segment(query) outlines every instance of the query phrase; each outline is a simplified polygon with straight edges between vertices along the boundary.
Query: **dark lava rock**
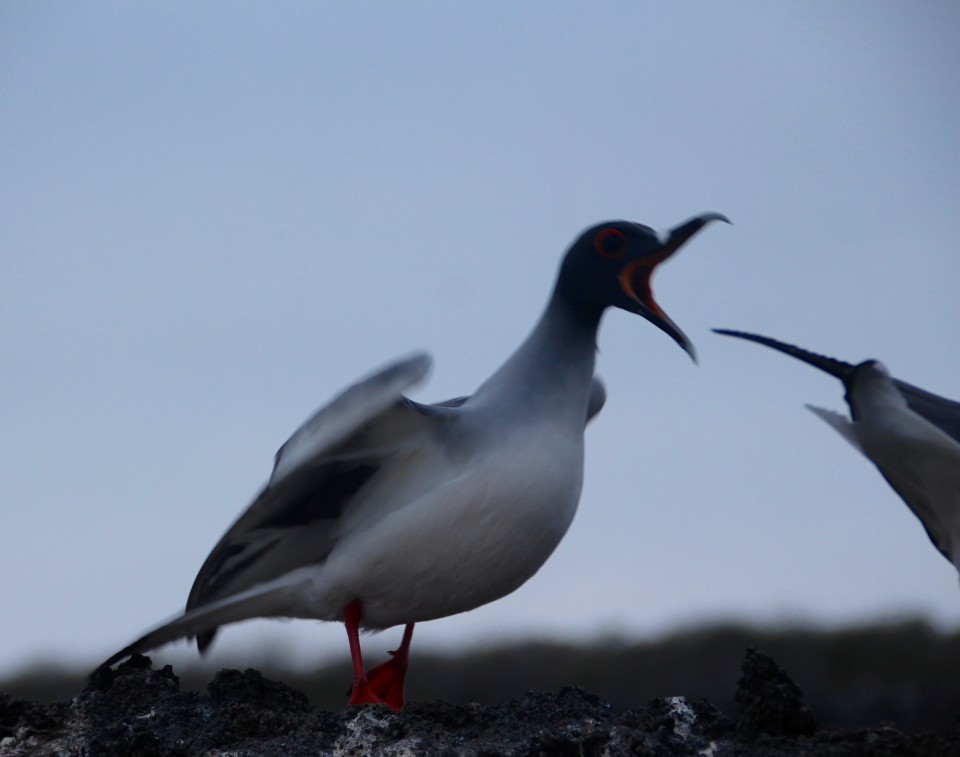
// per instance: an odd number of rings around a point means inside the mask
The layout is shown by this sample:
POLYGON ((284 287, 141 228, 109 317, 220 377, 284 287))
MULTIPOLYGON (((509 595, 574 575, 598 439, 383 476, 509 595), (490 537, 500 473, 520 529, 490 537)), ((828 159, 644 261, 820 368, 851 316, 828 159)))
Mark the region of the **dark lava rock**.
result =
POLYGON ((818 725, 811 711, 803 705, 801 690, 771 657, 751 647, 747 649, 735 700, 740 709, 741 717, 737 725, 737 731, 747 734, 762 733, 779 736, 798 736, 812 734, 818 725))
POLYGON ((299 755, 462 755, 466 757, 632 755, 700 755, 707 757, 751 755, 960 755, 960 733, 945 735, 909 735, 888 727, 850 731, 818 729, 812 714, 804 707, 800 690, 770 657, 748 649, 736 698, 741 710, 740 722, 733 722, 707 700, 692 702, 681 696, 655 698, 645 707, 619 712, 599 698, 578 688, 563 688, 557 693, 528 692, 524 697, 496 705, 411 702, 399 714, 381 706, 347 708, 342 714, 313 709, 303 694, 253 671, 222 670, 208 686, 209 695, 183 691, 170 666, 154 671, 148 658, 136 656, 114 670, 97 671, 86 690, 69 703, 41 704, 0 695, 0 757, 84 755, 206 756, 299 755))

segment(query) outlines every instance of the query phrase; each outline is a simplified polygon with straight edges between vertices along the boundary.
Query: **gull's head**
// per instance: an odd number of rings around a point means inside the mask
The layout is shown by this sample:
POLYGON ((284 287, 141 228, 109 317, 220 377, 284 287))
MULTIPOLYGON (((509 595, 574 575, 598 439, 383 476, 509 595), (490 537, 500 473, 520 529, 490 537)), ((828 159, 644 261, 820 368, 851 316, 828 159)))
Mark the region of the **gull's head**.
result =
POLYGON ((567 252, 561 267, 558 292, 572 307, 595 313, 609 307, 615 307, 642 316, 669 335, 695 360, 695 355, 691 342, 654 299, 651 282, 653 274, 659 265, 674 254, 703 227, 712 221, 730 221, 720 213, 706 213, 695 217, 666 232, 659 233, 648 226, 623 220, 611 221, 592 226, 582 233, 567 252))

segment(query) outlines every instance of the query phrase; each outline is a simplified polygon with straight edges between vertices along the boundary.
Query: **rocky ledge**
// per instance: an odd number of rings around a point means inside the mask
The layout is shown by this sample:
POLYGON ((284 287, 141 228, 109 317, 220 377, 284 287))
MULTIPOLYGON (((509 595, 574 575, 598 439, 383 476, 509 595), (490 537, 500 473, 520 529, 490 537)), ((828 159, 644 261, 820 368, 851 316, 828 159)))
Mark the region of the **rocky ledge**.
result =
POLYGON ((960 755, 960 734, 906 734, 893 727, 848 730, 819 727, 814 714, 804 705, 801 690, 771 657, 754 649, 747 649, 737 690, 738 716, 729 718, 707 700, 689 701, 682 696, 656 698, 643 707, 618 712, 601 699, 575 687, 553 693, 530 692, 520 699, 489 706, 412 701, 399 714, 380 706, 348 709, 339 714, 311 707, 305 695, 281 683, 270 681, 255 670, 221 670, 208 685, 208 695, 183 691, 170 665, 155 671, 148 657, 136 656, 112 671, 101 671, 73 701, 44 704, 0 695, 0 757, 20 756, 178 755, 464 755, 468 756, 517 755, 701 755, 711 757, 734 755, 921 755, 960 755))

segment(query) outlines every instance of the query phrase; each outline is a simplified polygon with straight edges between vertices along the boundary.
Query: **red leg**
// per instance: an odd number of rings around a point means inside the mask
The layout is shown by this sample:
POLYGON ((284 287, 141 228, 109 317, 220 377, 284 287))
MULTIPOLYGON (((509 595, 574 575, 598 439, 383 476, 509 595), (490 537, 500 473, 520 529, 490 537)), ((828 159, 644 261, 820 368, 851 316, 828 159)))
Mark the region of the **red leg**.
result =
POLYGON ((404 706, 404 682, 408 664, 408 654, 413 632, 414 623, 406 624, 400 647, 396 650, 390 652, 391 658, 387 661, 375 667, 367 673, 368 684, 374 695, 394 709, 399 710, 404 706))
POLYGON ((373 692, 363 667, 359 638, 359 623, 362 616, 360 599, 355 599, 344 608, 344 618, 354 671, 354 682, 350 694, 348 705, 353 705, 386 703, 373 692))

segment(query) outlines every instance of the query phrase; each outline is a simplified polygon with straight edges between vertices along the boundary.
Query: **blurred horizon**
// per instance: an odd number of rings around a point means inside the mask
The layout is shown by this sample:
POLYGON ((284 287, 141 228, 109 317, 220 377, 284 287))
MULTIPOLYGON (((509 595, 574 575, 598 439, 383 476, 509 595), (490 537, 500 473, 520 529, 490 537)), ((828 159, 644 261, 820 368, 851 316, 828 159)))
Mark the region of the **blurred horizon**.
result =
MULTIPOLYGON (((588 634, 565 634, 561 631, 530 632, 522 635, 507 633, 470 638, 461 642, 442 637, 435 641, 419 639, 426 623, 416 625, 414 653, 430 656, 457 656, 482 654, 502 649, 542 644, 589 648, 603 646, 658 645, 670 640, 731 630, 762 636, 805 634, 830 636, 862 632, 879 632, 905 627, 921 627, 940 637, 960 636, 960 626, 940 623, 923 615, 903 614, 841 622, 830 622, 819 619, 783 618, 764 621, 750 618, 722 617, 686 622, 647 632, 632 632, 619 628, 588 634)), ((223 640, 219 637, 209 652, 201 655, 193 642, 183 639, 144 653, 158 666, 166 665, 211 673, 223 668, 265 667, 272 670, 293 672, 305 668, 321 668, 346 664, 350 659, 341 622, 286 619, 250 621, 265 626, 254 643, 228 643, 218 650, 223 640), (285 629, 292 623, 310 626, 334 629, 345 642, 311 649, 309 639, 287 639, 296 643, 284 643, 285 629)), ((58 670, 90 673, 104 658, 75 661, 64 655, 39 653, 0 674, 0 692, 4 680, 16 679, 38 670, 58 670)), ((365 662, 382 658, 398 643, 401 628, 361 633, 361 640, 365 662)))
MULTIPOLYGON (((566 686, 577 686, 622 710, 643 706, 654 698, 680 695, 693 702, 705 698, 731 719, 738 716, 735 694, 745 653, 751 647, 771 656, 802 689, 805 702, 823 727, 869 727, 892 723, 905 732, 955 732, 960 706, 960 631, 945 633, 916 618, 896 622, 831 629, 792 628, 764 629, 738 624, 717 624, 647 639, 620 637, 596 638, 586 643, 567 643, 554 639, 517 640, 456 651, 414 647, 408 679, 408 700, 493 704, 514 700, 531 690, 554 692, 566 686)), ((339 660, 294 666, 250 659, 220 668, 197 662, 172 667, 182 690, 201 692, 224 669, 252 670, 304 693, 315 707, 336 711, 343 709, 352 666, 346 655, 339 660)), ((86 671, 47 665, 0 680, 0 691, 16 698, 53 702, 71 699, 87 686, 86 671)), ((149 654, 154 670, 169 663, 149 654)), ((370 665, 383 658, 367 656, 370 665)), ((128 663, 137 669, 139 660, 128 663)))

